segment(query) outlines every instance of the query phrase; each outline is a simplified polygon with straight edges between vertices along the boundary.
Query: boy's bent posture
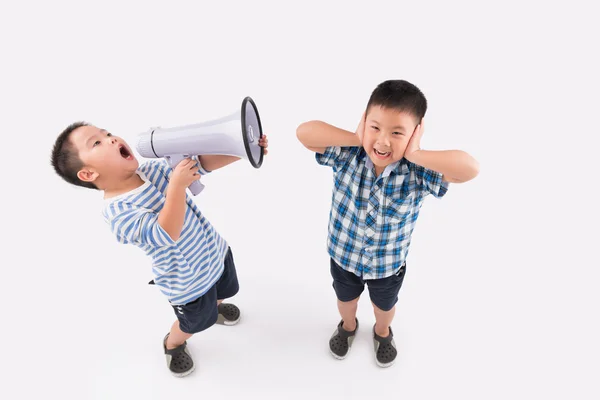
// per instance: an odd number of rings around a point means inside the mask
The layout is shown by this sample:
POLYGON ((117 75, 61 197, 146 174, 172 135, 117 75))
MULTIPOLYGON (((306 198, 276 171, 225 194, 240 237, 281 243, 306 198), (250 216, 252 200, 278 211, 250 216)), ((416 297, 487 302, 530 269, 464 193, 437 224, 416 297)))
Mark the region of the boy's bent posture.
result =
MULTIPOLYGON (((164 160, 153 160, 140 166, 125 141, 104 130, 85 123, 74 123, 65 129, 56 140, 52 154, 52 164, 55 170, 64 180, 75 185, 103 191, 105 200, 103 215, 119 242, 136 245, 152 258, 154 282, 170 302, 177 318, 163 341, 163 348, 170 371, 176 376, 186 376, 196 368, 186 345, 187 339, 217 323, 232 325, 240 320, 240 310, 234 305, 221 302, 234 296, 239 288, 232 252, 227 243, 203 215, 186 191, 187 187, 202 175, 236 161, 238 157, 222 156, 201 156, 183 160, 172 170, 164 160)), ((262 147, 267 147, 266 135, 260 142, 262 147)))
POLYGON ((317 163, 333 168, 334 183, 328 233, 328 246, 331 273, 341 319, 330 340, 330 351, 335 358, 344 359, 350 349, 358 326, 356 315, 358 301, 366 283, 374 310, 376 322, 373 328, 373 337, 376 362, 381 367, 391 366, 397 354, 391 326, 399 293, 406 271, 406 260, 414 227, 424 198, 430 194, 438 198, 444 197, 450 182, 467 182, 478 174, 479 164, 469 155, 461 151, 428 151, 420 149, 420 139, 423 133, 423 119, 427 106, 425 97, 417 87, 406 81, 384 81, 373 91, 356 133, 343 130, 320 121, 305 122, 298 127, 297 136, 304 146, 316 153, 317 163))

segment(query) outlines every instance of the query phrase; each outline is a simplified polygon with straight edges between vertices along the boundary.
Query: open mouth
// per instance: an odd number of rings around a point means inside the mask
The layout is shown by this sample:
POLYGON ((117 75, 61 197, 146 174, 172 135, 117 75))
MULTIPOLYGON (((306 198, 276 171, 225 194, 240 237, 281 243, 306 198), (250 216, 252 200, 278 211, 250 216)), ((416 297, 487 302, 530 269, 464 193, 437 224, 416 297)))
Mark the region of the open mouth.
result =
POLYGON ((125 146, 121 145, 119 147, 119 151, 121 155, 124 159, 131 160, 133 159, 133 155, 131 153, 125 146))
POLYGON ((385 159, 389 157, 391 155, 391 151, 389 152, 383 152, 379 151, 376 149, 374 149, 374 153, 377 157, 381 159, 385 159))

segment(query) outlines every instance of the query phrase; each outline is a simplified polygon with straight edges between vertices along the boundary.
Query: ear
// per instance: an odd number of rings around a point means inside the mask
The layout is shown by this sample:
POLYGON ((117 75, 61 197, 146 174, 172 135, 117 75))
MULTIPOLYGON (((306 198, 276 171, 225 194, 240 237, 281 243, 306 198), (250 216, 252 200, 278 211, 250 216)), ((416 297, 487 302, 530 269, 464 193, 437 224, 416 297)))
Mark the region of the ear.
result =
POLYGON ((85 182, 94 182, 97 178, 99 176, 98 172, 88 168, 83 168, 77 173, 77 177, 81 180, 85 182))

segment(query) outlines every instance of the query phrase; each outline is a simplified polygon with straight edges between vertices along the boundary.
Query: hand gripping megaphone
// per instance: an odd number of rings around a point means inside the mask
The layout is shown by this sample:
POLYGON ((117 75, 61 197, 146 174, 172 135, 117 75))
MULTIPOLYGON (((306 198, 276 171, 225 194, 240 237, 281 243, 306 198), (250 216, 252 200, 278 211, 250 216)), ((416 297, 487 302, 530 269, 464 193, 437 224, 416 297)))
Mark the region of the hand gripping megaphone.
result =
MULTIPOLYGON (((138 135, 136 149, 141 156, 147 158, 166 158, 171 168, 175 168, 179 162, 186 158, 198 155, 228 155, 246 159, 256 168, 260 168, 263 162, 264 150, 259 144, 259 140, 263 135, 261 122, 256 105, 250 97, 246 97, 242 102, 241 109, 225 117, 200 123, 172 128, 155 127, 138 135)), ((194 181, 189 187, 192 194, 196 195, 201 192, 204 186, 200 181, 194 181)))

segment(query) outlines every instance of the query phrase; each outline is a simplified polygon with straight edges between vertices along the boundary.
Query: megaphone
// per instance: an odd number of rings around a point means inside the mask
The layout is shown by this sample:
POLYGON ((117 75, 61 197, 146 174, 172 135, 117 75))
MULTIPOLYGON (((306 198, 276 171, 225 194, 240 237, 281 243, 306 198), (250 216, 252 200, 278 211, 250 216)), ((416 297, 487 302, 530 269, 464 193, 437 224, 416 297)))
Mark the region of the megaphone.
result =
MULTIPOLYGON (((175 168, 177 164, 186 158, 198 155, 228 155, 246 159, 256 168, 260 168, 263 162, 264 150, 259 144, 259 139, 263 136, 262 127, 257 107, 251 97, 245 97, 242 102, 240 109, 225 117, 200 123, 172 128, 155 127, 138 135, 136 148, 141 157, 152 158, 166 158, 171 168, 175 168)), ((200 181, 194 181, 189 187, 192 194, 197 195, 203 190, 204 186, 200 181)))

